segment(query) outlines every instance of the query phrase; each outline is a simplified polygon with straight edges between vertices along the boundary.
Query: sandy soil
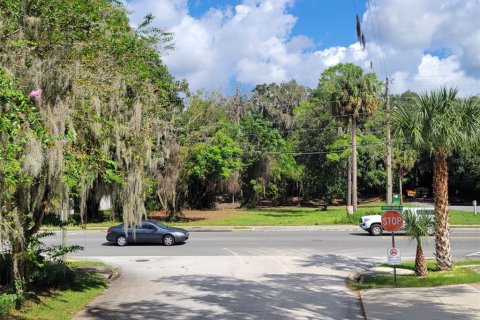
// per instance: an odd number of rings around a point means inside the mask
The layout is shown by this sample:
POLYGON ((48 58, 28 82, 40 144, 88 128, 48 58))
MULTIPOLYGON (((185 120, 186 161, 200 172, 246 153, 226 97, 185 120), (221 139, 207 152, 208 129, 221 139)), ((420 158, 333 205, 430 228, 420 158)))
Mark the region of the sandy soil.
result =
MULTIPOLYGON (((182 212, 184 219, 191 221, 205 221, 217 219, 222 219, 239 213, 240 207, 240 203, 228 203, 226 204, 219 204, 216 209, 208 210, 194 210, 184 209, 182 212)), ((155 219, 163 219, 167 216, 165 211, 157 211, 155 212, 150 212, 149 217, 155 219)))

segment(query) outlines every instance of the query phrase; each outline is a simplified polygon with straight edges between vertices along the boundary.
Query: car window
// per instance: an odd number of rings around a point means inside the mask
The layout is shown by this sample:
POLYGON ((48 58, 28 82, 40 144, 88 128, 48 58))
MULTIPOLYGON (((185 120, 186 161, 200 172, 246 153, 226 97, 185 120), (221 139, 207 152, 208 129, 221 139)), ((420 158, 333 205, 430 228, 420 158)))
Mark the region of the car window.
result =
POLYGON ((142 229, 150 230, 154 230, 156 229, 153 225, 146 223, 144 224, 142 224, 142 229))

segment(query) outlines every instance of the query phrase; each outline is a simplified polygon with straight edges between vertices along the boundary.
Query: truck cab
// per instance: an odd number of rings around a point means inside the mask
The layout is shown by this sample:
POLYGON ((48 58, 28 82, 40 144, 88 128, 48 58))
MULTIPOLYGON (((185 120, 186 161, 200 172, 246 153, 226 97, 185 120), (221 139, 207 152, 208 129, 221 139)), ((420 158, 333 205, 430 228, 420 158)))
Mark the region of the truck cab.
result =
MULTIPOLYGON (((370 235, 377 236, 382 235, 384 231, 381 225, 381 215, 380 214, 376 215, 369 215, 360 217, 359 225, 362 229, 370 233, 370 235)), ((423 214, 427 215, 431 217, 432 223, 428 230, 427 230, 429 235, 434 235, 434 227, 435 211, 433 207, 415 207, 413 208, 404 208, 401 213, 402 214, 408 210, 415 214, 423 214)))

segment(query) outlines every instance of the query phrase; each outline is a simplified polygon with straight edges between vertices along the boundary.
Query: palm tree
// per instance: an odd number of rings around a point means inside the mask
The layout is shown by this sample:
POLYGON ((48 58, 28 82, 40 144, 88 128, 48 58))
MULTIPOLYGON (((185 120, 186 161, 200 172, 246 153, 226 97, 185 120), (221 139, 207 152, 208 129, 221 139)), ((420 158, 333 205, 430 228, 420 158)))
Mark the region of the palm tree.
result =
POLYGON ((394 134, 419 152, 427 152, 433 155, 433 171, 434 203, 436 212, 435 233, 436 261, 438 270, 447 270, 452 268, 452 260, 450 240, 448 198, 448 157, 453 152, 479 143, 480 131, 480 107, 479 100, 475 98, 457 99, 457 89, 442 89, 414 97, 412 103, 399 106, 395 111, 393 116, 394 134))
POLYGON ((393 165, 398 177, 399 189, 400 199, 400 203, 403 204, 403 184, 402 179, 414 166, 418 157, 418 152, 410 148, 406 148, 403 145, 402 148, 394 147, 392 151, 393 159, 392 158, 393 165))
POLYGON ((377 79, 375 73, 370 73, 364 74, 360 67, 350 63, 336 65, 325 70, 322 74, 316 92, 323 100, 330 105, 332 114, 340 120, 345 125, 350 124, 352 153, 351 157, 352 179, 352 199, 353 211, 356 212, 357 208, 357 150, 356 138, 357 124, 364 122, 372 115, 376 112, 380 104, 380 100, 377 93, 381 88, 382 84, 377 79))
POLYGON ((404 214, 405 227, 405 231, 407 235, 416 241, 417 245, 416 249, 415 268, 415 274, 419 276, 424 276, 428 275, 427 265, 423 250, 421 238, 429 235, 429 231, 433 223, 431 216, 417 212, 415 213, 410 210, 406 210, 404 214))

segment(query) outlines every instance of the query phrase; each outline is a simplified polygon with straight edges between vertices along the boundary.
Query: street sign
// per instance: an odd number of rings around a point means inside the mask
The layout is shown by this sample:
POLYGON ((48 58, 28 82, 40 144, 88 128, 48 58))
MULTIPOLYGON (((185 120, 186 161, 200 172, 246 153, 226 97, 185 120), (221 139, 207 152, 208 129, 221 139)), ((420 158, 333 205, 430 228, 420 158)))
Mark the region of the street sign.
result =
POLYGON ((395 266, 400 264, 401 262, 401 258, 400 249, 395 247, 394 247, 387 249, 387 256, 388 264, 391 265, 395 266))
POLYGON ((382 216, 381 218, 382 228, 388 231, 393 232, 398 230, 402 228, 403 224, 403 217, 399 212, 395 211, 386 211, 382 216))
POLYGON ((384 210, 390 210, 401 211, 403 210, 403 206, 381 206, 381 209, 384 210))
POLYGON ((392 203, 396 203, 400 204, 400 195, 398 194, 393 194, 392 197, 392 203))

